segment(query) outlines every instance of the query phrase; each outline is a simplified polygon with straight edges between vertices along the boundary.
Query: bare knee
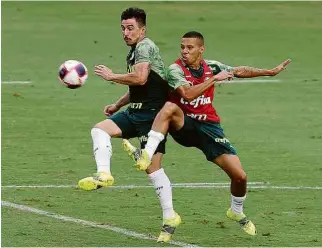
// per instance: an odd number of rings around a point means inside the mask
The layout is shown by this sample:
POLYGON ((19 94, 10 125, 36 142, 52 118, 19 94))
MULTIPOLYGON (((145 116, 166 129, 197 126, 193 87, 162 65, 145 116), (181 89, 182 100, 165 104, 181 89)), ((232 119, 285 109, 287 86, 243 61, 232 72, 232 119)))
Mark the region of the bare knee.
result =
POLYGON ((240 171, 237 172, 239 173, 234 173, 232 176, 231 180, 232 178, 232 182, 233 181, 238 184, 243 185, 247 184, 247 177, 246 173, 242 170, 240 171))
POLYGON ((174 103, 167 101, 169 102, 166 102, 162 109, 161 108, 160 114, 163 118, 167 119, 171 119, 172 117, 175 113, 179 107, 174 103))

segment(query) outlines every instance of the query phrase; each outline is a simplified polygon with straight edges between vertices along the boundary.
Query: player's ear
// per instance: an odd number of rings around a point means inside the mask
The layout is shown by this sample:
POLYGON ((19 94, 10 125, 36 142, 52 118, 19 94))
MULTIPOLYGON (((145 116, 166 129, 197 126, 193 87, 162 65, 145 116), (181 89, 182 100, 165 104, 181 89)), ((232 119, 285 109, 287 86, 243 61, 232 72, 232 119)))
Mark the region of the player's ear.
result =
POLYGON ((145 25, 141 27, 141 31, 144 35, 146 31, 146 26, 145 25))
POLYGON ((204 53, 205 49, 204 45, 203 45, 201 46, 200 47, 200 52, 203 53, 204 53))

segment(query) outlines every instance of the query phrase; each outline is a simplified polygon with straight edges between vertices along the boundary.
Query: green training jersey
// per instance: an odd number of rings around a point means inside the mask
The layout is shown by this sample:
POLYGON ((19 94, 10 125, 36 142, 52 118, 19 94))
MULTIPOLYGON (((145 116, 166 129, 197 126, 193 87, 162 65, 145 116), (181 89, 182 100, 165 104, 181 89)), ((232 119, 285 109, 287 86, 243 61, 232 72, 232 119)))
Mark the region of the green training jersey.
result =
POLYGON ((127 57, 127 66, 128 72, 132 72, 134 69, 134 65, 144 62, 148 62, 150 66, 150 70, 146 84, 139 86, 129 86, 130 100, 130 109, 161 109, 167 99, 168 93, 168 85, 166 79, 166 69, 163 61, 160 54, 159 49, 154 43, 154 42, 147 38, 144 39, 134 46, 131 49, 127 57))
MULTIPOLYGON (((174 89, 186 84, 190 84, 190 82, 186 80, 184 73, 182 69, 178 64, 174 63, 174 64, 170 65, 168 69, 168 83, 171 88, 174 89)), ((205 60, 206 64, 209 66, 213 73, 215 75, 222 71, 232 71, 232 67, 224 64, 218 61, 212 60, 205 60)), ((202 75, 203 74, 203 70, 202 66, 197 70, 189 69, 190 71, 193 76, 198 78, 198 75, 202 75)))

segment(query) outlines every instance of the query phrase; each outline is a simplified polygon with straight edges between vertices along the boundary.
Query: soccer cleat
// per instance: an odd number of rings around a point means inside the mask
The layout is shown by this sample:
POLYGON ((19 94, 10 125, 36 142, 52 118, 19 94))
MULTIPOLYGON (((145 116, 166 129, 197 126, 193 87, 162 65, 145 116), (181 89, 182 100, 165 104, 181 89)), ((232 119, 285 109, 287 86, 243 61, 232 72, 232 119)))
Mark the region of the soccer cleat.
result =
POLYGON ((227 217, 239 223, 244 231, 248 234, 253 236, 257 234, 256 228, 254 224, 249 220, 247 218, 245 214, 241 214, 239 215, 232 212, 231 208, 230 207, 227 211, 227 217))
POLYGON ((108 173, 102 172, 98 172, 100 173, 95 173, 92 177, 88 177, 81 179, 78 183, 78 187, 83 190, 89 191, 98 189, 102 187, 107 187, 113 185, 114 181, 114 179, 112 175, 108 173))
POLYGON ((130 140, 124 139, 123 138, 122 146, 123 148, 127 153, 133 160, 135 162, 137 161, 140 156, 140 150, 134 146, 128 141, 130 140))
POLYGON ((137 170, 146 170, 148 168, 152 161, 150 159, 147 152, 143 149, 142 151, 141 149, 141 153, 139 157, 136 162, 136 166, 137 170))
POLYGON ((175 211, 175 217, 170 219, 166 219, 163 221, 163 225, 161 231, 161 232, 157 240, 157 242, 168 242, 171 238, 174 233, 175 229, 182 223, 181 218, 175 211))
POLYGON ((146 170, 149 166, 151 163, 151 161, 147 153, 144 149, 140 151, 140 150, 131 144, 128 139, 123 139, 123 140, 122 144, 123 148, 127 153, 136 163, 136 168, 139 170, 146 170))

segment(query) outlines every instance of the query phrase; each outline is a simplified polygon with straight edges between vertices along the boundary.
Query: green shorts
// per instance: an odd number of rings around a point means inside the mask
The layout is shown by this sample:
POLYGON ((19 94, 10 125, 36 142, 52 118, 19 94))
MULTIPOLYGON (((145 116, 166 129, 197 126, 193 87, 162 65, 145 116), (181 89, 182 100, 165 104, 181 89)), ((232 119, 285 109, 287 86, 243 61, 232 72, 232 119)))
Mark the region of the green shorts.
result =
POLYGON ((218 123, 206 121, 202 122, 191 118, 185 115, 184 126, 180 130, 176 131, 171 131, 169 132, 175 141, 181 145, 187 147, 195 147, 201 150, 206 156, 207 160, 212 161, 219 156, 223 154, 237 154, 236 150, 225 136, 219 122, 218 123))
MULTIPOLYGON (((133 110, 127 109, 127 110, 119 112, 115 114, 108 118, 112 120, 122 131, 122 138, 128 139, 138 137, 142 149, 144 148, 147 142, 148 137, 148 133, 150 132, 153 122, 159 110, 133 110)), ((165 149, 166 137, 159 145, 155 153, 159 152, 165 154, 165 149)))

